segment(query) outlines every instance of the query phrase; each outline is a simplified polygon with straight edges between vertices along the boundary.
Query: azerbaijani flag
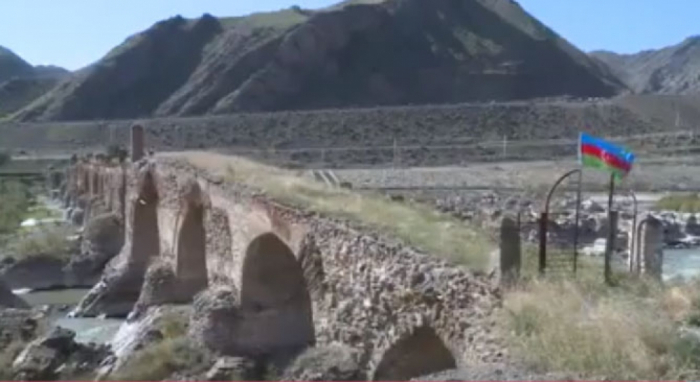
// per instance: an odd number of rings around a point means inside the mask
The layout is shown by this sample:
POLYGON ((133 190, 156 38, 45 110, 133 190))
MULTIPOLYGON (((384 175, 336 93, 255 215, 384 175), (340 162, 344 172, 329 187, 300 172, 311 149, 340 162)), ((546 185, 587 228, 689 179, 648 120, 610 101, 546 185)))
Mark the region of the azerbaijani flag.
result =
POLYGON ((611 172, 617 180, 623 179, 631 170, 635 158, 634 154, 627 150, 604 140, 581 132, 579 142, 579 161, 583 166, 605 170, 611 172))

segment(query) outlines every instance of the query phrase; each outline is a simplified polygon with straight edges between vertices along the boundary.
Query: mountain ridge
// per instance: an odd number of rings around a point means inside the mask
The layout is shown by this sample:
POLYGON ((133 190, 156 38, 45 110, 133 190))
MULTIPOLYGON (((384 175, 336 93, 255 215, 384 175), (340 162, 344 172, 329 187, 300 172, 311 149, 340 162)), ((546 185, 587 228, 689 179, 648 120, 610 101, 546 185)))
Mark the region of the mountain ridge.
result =
POLYGON ((609 66, 614 74, 636 93, 647 94, 666 94, 683 95, 700 94, 700 36, 696 35, 687 38, 677 44, 658 49, 649 49, 631 54, 622 54, 601 50, 590 52, 589 55, 609 66))
POLYGON ((429 2, 414 0, 366 0, 345 2, 329 8, 313 11, 294 7, 276 12, 261 13, 240 17, 218 19, 208 15, 192 20, 176 17, 156 23, 153 27, 133 35, 100 60, 80 71, 14 115, 15 120, 77 120, 182 116, 310 109, 512 100, 567 95, 579 97, 606 97, 615 95, 625 87, 605 66, 592 59, 530 15, 516 2, 509 0, 437 0, 429 2))

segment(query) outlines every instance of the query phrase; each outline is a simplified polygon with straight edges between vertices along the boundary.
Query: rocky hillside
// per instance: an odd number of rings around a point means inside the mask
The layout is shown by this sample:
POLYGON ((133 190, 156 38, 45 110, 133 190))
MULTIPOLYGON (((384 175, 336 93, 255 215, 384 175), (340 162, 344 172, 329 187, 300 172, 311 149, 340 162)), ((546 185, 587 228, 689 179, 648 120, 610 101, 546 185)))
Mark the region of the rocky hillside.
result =
POLYGON ((55 66, 33 66, 20 57, 9 49, 0 46, 0 118, 18 110, 27 105, 37 98, 51 89, 58 83, 59 79, 64 78, 70 73, 66 70, 55 66))
POLYGON ((297 8, 236 18, 219 19, 206 15, 196 21, 175 17, 158 23, 151 28, 131 37, 98 62, 78 73, 15 115, 15 120, 77 120, 131 118, 155 116, 185 116, 241 112, 420 104, 523 99, 562 95, 593 97, 614 95, 625 86, 605 66, 581 52, 528 14, 513 0, 354 0, 324 10, 312 11, 297 8))
POLYGON ((695 36, 687 39, 679 44, 661 49, 643 51, 639 53, 626 55, 605 51, 592 52, 591 55, 609 66, 614 74, 622 80, 634 91, 638 93, 683 94, 696 94, 700 93, 700 36, 695 36))

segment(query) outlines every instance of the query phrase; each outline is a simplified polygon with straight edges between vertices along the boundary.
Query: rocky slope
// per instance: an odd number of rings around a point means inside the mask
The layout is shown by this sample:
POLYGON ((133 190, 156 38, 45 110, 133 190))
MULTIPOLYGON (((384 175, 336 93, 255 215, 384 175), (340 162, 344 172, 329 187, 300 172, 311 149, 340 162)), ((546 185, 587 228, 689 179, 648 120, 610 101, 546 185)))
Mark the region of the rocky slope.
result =
POLYGON ((9 49, 0 46, 0 118, 20 109, 51 89, 58 83, 59 79, 67 76, 69 72, 65 69, 53 66, 33 66, 20 57, 9 49))
POLYGON ((676 45, 656 50, 648 50, 633 54, 618 54, 606 51, 591 52, 592 56, 608 65, 614 74, 622 80, 634 91, 638 93, 683 94, 696 94, 700 93, 700 47, 700 36, 693 36, 676 45))
POLYGON ((130 38, 97 63, 78 73, 15 115, 15 120, 75 120, 197 115, 239 112, 436 103, 523 99, 561 95, 590 97, 614 95, 624 87, 605 66, 581 52, 528 14, 513 0, 394 0, 350 1, 324 10, 310 11, 298 8, 237 18, 219 19, 206 15, 196 21, 177 17, 157 23, 151 28, 130 38))

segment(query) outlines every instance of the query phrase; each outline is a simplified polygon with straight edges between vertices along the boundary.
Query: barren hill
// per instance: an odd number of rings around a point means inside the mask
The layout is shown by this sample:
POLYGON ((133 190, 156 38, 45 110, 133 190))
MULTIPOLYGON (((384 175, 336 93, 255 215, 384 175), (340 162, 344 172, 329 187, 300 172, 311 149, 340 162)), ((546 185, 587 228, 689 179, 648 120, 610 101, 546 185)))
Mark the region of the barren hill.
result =
POLYGON ((255 111, 267 111, 508 100, 565 95, 588 97, 611 97, 624 87, 608 68, 584 54, 528 14, 513 0, 367 0, 348 1, 327 9, 312 11, 295 7, 282 11, 220 20, 208 15, 194 21, 177 17, 160 22, 149 29, 131 37, 101 60, 78 73, 15 115, 15 120, 78 120, 200 115, 255 111))
POLYGON ((20 109, 27 105, 37 98, 51 89, 57 84, 60 78, 66 77, 69 73, 67 70, 54 66, 33 66, 9 49, 0 46, 0 119, 4 116, 20 109))
POLYGON ((607 64, 616 75, 621 79, 634 91, 638 93, 681 94, 700 94, 700 36, 693 36, 676 45, 656 50, 649 50, 634 54, 624 55, 606 51, 591 52, 592 56, 607 64))

